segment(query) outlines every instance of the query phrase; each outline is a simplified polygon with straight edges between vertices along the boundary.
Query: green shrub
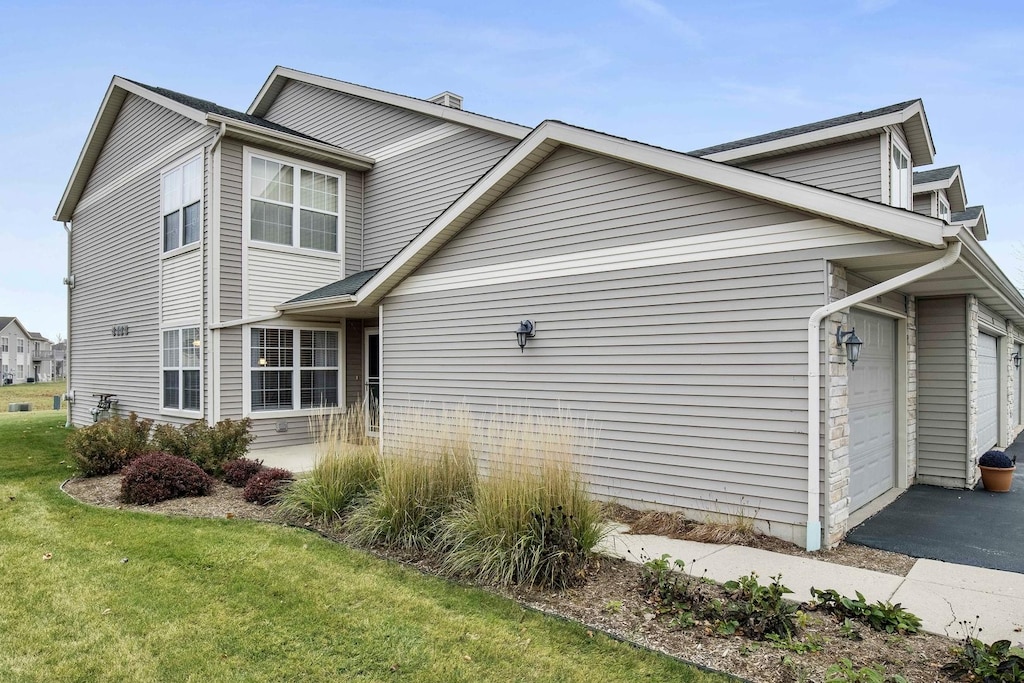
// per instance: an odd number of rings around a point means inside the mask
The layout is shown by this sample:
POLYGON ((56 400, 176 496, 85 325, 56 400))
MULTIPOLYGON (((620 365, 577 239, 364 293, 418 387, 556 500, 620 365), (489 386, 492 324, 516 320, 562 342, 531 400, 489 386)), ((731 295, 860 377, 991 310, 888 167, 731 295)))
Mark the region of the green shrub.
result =
POLYGON ((974 622, 962 621, 958 623, 965 632, 963 643, 952 650, 955 659, 942 667, 942 671, 948 674, 957 680, 980 681, 987 683, 1024 683, 1024 649, 1013 646, 1009 640, 1000 640, 987 645, 977 637, 982 631, 977 626, 977 616, 974 622))
POLYGON ((282 492, 294 478, 290 471, 280 468, 265 468, 250 478, 243 491, 244 500, 263 506, 269 505, 276 502, 282 492))
POLYGON ((858 668, 846 657, 828 667, 826 674, 825 683, 908 683, 906 678, 898 674, 886 674, 884 667, 880 664, 858 668))
POLYGON ((80 473, 86 477, 110 474, 119 471, 131 461, 149 450, 149 434, 153 421, 149 419, 140 419, 133 411, 128 418, 115 417, 72 431, 68 436, 66 443, 67 448, 80 473))
POLYGON ((379 456, 376 439, 366 437, 362 406, 357 404, 343 414, 320 414, 311 419, 311 430, 315 435, 315 465, 309 476, 297 480, 282 493, 279 510, 288 517, 310 519, 322 523, 340 520, 351 507, 375 488, 380 471, 379 456))
POLYGON ((214 480, 194 463, 179 457, 165 453, 149 453, 140 456, 132 461, 125 469, 121 485, 121 499, 127 503, 149 505, 165 500, 189 496, 205 496, 211 491, 214 480))
POLYGON ((900 604, 878 601, 870 604, 860 592, 856 592, 856 599, 843 596, 833 589, 819 590, 812 587, 811 593, 818 607, 841 618, 852 618, 867 624, 874 630, 892 633, 916 633, 922 624, 920 618, 906 610, 900 604))
POLYGON ((227 461, 244 457, 255 436, 250 433, 251 421, 248 417, 239 421, 224 419, 211 428, 204 420, 199 420, 180 427, 167 424, 158 425, 154 431, 153 438, 155 446, 161 450, 192 461, 209 474, 220 477, 223 473, 223 466, 227 461))
POLYGON ((447 411, 433 417, 411 412, 404 416, 389 447, 390 453, 381 459, 377 484, 362 504, 355 508, 346 521, 345 527, 353 541, 364 545, 424 549, 433 547, 441 518, 471 496, 476 475, 476 464, 470 449, 468 421, 463 413, 447 411))
POLYGON ((441 545, 446 549, 445 567, 448 572, 503 586, 526 584, 560 588, 583 583, 593 549, 604 533, 600 506, 591 498, 573 461, 576 448, 586 437, 586 430, 565 416, 550 420, 524 415, 498 418, 489 428, 485 474, 476 480, 471 496, 442 521, 441 545))
POLYGON ((756 572, 751 574, 723 584, 723 588, 730 593, 730 601, 726 603, 723 612, 723 621, 736 623, 750 637, 761 641, 772 635, 790 640, 797 631, 796 616, 798 605, 785 599, 784 596, 793 592, 781 583, 781 575, 771 577, 772 581, 769 585, 759 585, 756 572))

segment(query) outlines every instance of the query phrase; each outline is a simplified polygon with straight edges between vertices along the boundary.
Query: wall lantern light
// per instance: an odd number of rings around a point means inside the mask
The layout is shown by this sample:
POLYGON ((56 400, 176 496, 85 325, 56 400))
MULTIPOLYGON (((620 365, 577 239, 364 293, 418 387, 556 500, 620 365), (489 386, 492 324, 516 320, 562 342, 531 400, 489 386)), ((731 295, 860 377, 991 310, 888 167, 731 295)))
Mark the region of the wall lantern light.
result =
POLYGON ((1021 367, 1021 363, 1022 357, 1020 352, 1016 352, 1011 356, 1012 362, 1013 360, 1014 367, 1019 369, 1021 367))
POLYGON ((531 320, 522 320, 516 331, 517 341, 522 353, 524 350, 528 339, 535 336, 535 323, 531 320))
POLYGON ((841 323, 836 332, 837 342, 840 346, 845 343, 848 360, 853 368, 859 359, 861 348, 863 344, 862 340, 856 336, 854 327, 849 331, 843 331, 841 323))

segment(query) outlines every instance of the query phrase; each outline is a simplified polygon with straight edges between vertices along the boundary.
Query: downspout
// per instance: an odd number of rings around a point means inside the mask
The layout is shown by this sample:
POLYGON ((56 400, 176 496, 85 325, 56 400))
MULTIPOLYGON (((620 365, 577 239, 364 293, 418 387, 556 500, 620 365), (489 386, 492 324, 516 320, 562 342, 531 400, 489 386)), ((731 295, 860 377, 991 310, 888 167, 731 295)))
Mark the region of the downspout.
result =
POLYGON ((216 238, 219 244, 220 181, 218 148, 226 134, 227 122, 221 122, 217 133, 209 148, 208 155, 209 162, 210 194, 207 209, 208 218, 206 226, 207 233, 203 248, 203 258, 206 269, 203 279, 203 286, 209 290, 209 310, 207 310, 207 296, 204 292, 203 301, 202 321, 205 328, 204 351, 209 363, 204 364, 208 394, 204 396, 204 414, 209 415, 208 423, 217 423, 219 415, 219 396, 220 352, 218 334, 210 325, 219 318, 214 283, 219 287, 219 278, 214 278, 214 271, 220 264, 214 262, 214 258, 219 256, 219 246, 214 249, 215 229, 217 233, 216 238), (209 250, 205 247, 209 242, 209 250))
POLYGON ((820 468, 820 413, 819 402, 820 322, 832 314, 894 290, 945 269, 958 261, 962 246, 959 240, 948 244, 943 256, 936 260, 891 279, 817 309, 810 317, 808 323, 808 393, 807 416, 808 449, 807 468, 807 512, 806 551, 818 551, 821 546, 822 524, 818 513, 820 490, 819 480, 820 468))
POLYGON ((72 418, 71 411, 72 401, 67 400, 71 392, 70 350, 71 346, 71 300, 73 285, 73 278, 71 270, 71 228, 66 220, 62 222, 67 236, 67 263, 65 283, 67 287, 66 326, 65 345, 65 373, 66 383, 65 400, 67 417, 65 427, 69 429, 72 425, 72 418))

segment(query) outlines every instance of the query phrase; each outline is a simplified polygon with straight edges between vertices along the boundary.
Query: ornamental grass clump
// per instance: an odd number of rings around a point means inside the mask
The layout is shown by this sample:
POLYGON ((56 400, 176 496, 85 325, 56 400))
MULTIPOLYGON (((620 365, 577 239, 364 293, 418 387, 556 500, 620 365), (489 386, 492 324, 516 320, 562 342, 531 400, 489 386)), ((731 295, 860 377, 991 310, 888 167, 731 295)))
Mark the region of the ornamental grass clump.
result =
POLYGON ((124 470, 121 486, 121 497, 124 502, 142 505, 151 505, 160 501, 183 497, 208 495, 213 488, 214 480, 195 464, 185 459, 167 453, 155 452, 142 455, 132 461, 124 470))
POLYGON ((561 588, 582 583, 594 549, 604 533, 600 506, 589 494, 574 459, 590 449, 593 439, 587 426, 564 415, 548 419, 522 414, 498 416, 489 428, 482 476, 476 480, 471 496, 442 521, 441 545, 447 550, 444 565, 447 572, 502 586, 527 585, 561 588))
POLYGON ((315 435, 315 464, 309 475, 297 480, 281 494, 279 511, 286 516, 324 523, 339 522, 356 502, 365 498, 376 486, 380 471, 380 460, 376 438, 367 436, 363 408, 356 404, 343 413, 321 413, 311 418, 311 430, 315 435))
POLYGON ((476 464, 470 448, 470 426, 466 412, 459 410, 448 410, 432 413, 410 409, 399 416, 395 411, 384 454, 380 459, 376 486, 361 505, 355 508, 346 520, 345 527, 353 541, 362 545, 412 549, 428 549, 434 545, 440 520, 471 495, 476 477, 476 464))

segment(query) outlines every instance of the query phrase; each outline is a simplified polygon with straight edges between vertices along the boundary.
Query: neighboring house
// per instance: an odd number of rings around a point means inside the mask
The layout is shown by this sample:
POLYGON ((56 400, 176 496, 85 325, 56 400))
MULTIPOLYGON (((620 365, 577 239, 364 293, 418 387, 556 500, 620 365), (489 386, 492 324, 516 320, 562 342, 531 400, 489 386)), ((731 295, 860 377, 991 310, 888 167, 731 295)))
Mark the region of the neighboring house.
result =
POLYGON ((0 383, 49 382, 55 377, 54 359, 50 341, 38 333, 27 330, 16 317, 0 317, 0 383))
POLYGON ((464 406, 481 418, 511 406, 584 415, 600 434, 587 472, 595 493, 631 504, 755 518, 758 528, 813 548, 836 543, 851 525, 889 502, 914 481, 969 488, 977 481, 975 458, 991 446, 1006 445, 1021 428, 1019 363, 1024 300, 979 243, 988 233, 983 213, 968 209, 958 171, 912 172, 933 162, 935 151, 922 103, 915 100, 683 154, 548 120, 532 129, 464 111, 452 92, 425 101, 277 67, 247 112, 114 77, 56 213, 69 235, 69 390, 73 423, 88 423, 98 394, 116 394, 118 409, 170 422, 252 417, 259 449, 310 443, 308 418, 318 407, 380 401, 370 420, 387 443, 405 407, 464 406), (853 330, 864 343, 855 370, 837 330, 853 330), (522 349, 515 334, 525 320, 535 324, 522 349))
POLYGON ((52 345, 54 365, 54 378, 61 378, 65 377, 65 356, 66 342, 62 341, 52 345))

